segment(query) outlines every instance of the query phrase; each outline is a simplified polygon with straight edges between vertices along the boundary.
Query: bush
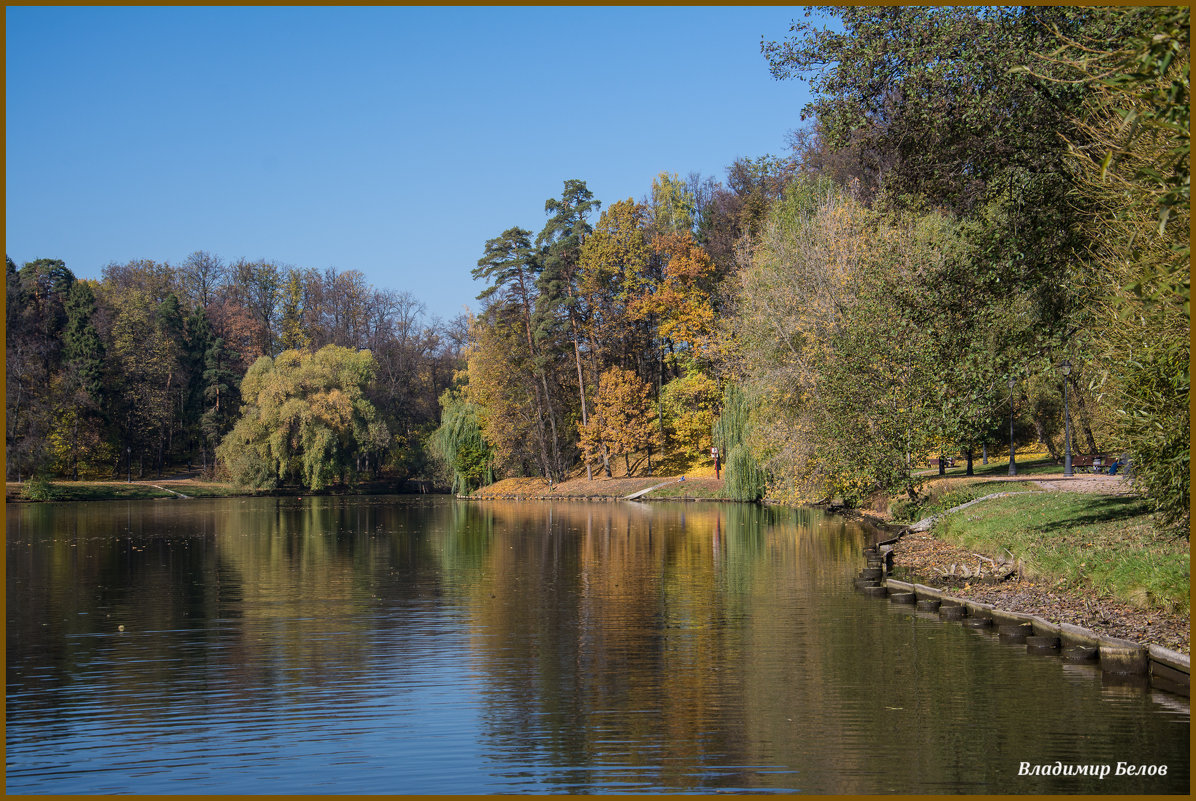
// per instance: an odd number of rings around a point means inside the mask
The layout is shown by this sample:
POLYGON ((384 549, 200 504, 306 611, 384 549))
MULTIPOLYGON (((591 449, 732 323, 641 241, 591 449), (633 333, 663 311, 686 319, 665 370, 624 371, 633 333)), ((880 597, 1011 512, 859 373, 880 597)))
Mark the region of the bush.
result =
POLYGON ((30 478, 25 484, 23 488, 22 495, 26 500, 35 501, 48 501, 52 499, 53 495, 53 485, 44 474, 39 474, 30 478))

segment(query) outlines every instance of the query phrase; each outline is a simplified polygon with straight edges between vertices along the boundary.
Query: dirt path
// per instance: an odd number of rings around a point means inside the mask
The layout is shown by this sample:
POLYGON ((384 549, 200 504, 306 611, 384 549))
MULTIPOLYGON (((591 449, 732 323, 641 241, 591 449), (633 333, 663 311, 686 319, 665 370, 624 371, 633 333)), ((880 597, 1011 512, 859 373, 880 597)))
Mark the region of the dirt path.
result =
POLYGON ((1019 475, 947 476, 936 480, 946 484, 988 482, 1033 483, 1049 491, 1060 491, 1094 493, 1113 495, 1127 495, 1134 494, 1131 482, 1123 475, 1110 476, 1105 474, 1077 473, 1069 478, 1061 474, 1037 475, 1019 475))

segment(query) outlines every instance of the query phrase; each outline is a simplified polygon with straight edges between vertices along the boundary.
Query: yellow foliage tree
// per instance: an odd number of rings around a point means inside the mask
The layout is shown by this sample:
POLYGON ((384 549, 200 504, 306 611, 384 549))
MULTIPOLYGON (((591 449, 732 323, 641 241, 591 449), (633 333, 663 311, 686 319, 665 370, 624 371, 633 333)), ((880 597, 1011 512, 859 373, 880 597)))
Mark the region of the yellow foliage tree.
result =
POLYGON ((650 396, 650 386, 631 371, 616 367, 605 371, 601 374, 594 410, 587 425, 579 425, 580 445, 585 458, 590 461, 597 459, 604 445, 614 455, 623 454, 628 475, 632 473, 631 455, 647 452, 647 468, 650 473, 652 452, 661 450, 661 438, 650 396))

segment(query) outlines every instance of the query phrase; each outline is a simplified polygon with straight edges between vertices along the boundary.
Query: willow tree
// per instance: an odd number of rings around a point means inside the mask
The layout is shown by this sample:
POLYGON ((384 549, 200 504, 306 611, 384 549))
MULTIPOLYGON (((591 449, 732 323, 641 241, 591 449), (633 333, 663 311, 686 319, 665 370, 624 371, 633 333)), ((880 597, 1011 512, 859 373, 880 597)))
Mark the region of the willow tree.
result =
POLYGON ((251 366, 240 387, 244 403, 240 419, 218 447, 217 456, 235 483, 256 488, 271 488, 293 481, 308 489, 319 490, 338 480, 352 479, 366 464, 378 465, 390 435, 364 392, 374 376, 375 362, 370 352, 329 345, 314 353, 286 350, 274 358, 262 356, 251 366))
POLYGON ((742 389, 734 383, 728 383, 724 391, 721 414, 711 429, 713 444, 719 448, 726 465, 725 491, 728 497, 744 501, 756 501, 763 498, 766 488, 766 474, 750 451, 749 440, 751 432, 750 408, 742 389))
POLYGON ((442 413, 440 426, 434 431, 429 440, 430 451, 441 464, 451 480, 451 492, 467 494, 494 481, 493 453, 483 436, 479 420, 477 407, 459 392, 448 390, 440 398, 442 413))

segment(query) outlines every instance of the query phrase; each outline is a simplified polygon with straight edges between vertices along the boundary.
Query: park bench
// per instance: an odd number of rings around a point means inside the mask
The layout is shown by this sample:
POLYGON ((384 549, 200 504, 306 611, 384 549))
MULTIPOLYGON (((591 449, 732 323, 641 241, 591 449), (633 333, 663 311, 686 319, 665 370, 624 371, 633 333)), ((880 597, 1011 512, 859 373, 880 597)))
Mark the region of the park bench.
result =
POLYGON ((1105 454, 1093 454, 1089 455, 1077 455, 1072 457, 1072 468, 1089 468, 1096 472, 1101 472, 1108 467, 1112 460, 1111 457, 1105 454))
MULTIPOLYGON (((938 467, 940 463, 940 458, 931 458, 928 463, 930 467, 938 467)), ((954 467, 955 460, 951 458, 945 458, 945 467, 954 467)))

